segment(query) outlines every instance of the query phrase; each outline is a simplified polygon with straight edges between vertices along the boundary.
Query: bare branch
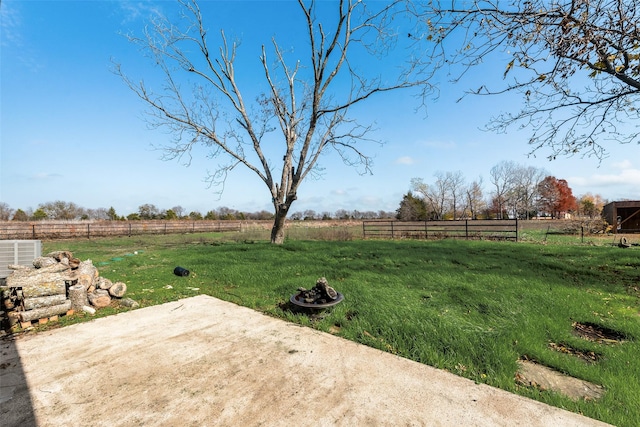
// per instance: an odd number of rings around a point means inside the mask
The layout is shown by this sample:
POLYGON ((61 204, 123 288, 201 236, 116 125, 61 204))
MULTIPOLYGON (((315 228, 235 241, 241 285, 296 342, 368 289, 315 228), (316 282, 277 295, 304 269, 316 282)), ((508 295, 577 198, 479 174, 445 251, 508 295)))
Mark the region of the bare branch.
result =
POLYGON ((624 129, 619 125, 640 120, 640 114, 635 106, 640 96, 640 8, 633 2, 622 0, 531 0, 524 2, 513 0, 433 1, 419 2, 412 12, 422 20, 421 41, 438 44, 442 50, 432 50, 432 59, 455 70, 454 81, 458 81, 472 68, 484 62, 505 61, 505 87, 488 89, 487 84, 470 93, 482 94, 521 93, 524 105, 520 112, 503 114, 494 118, 488 128, 504 131, 514 125, 532 129, 530 141, 534 152, 542 148, 551 149, 550 157, 580 153, 602 157, 606 156, 605 142, 622 143, 639 142, 638 124, 624 129), (458 46, 453 51, 449 50, 452 45, 458 46))
POLYGON ((356 53, 360 59, 364 53, 375 59, 388 54, 398 39, 390 20, 406 12, 401 0, 380 3, 351 0, 320 4, 302 0, 291 4, 301 9, 300 21, 289 23, 294 28, 298 25, 307 38, 304 48, 283 50, 274 38, 270 48, 260 46, 260 63, 264 77, 262 94, 253 103, 249 103, 236 75, 238 43, 229 41, 222 30, 218 50, 210 48, 211 39, 204 24, 206 9, 203 2, 202 9, 195 0, 180 0, 183 14, 176 23, 161 17, 152 22, 142 38, 129 37, 131 41, 141 46, 163 76, 164 84, 155 91, 148 89, 143 80, 136 84, 116 64, 116 72, 128 86, 149 108, 149 121, 152 126, 168 129, 174 137, 171 144, 163 148, 168 159, 185 159, 188 165, 198 146, 208 149, 208 156, 221 162, 206 178, 210 185, 223 185, 229 173, 240 164, 253 172, 266 184, 271 196, 276 216, 271 241, 282 243, 284 220, 303 180, 318 173, 321 154, 328 149, 336 150, 346 164, 359 167, 364 174, 371 171, 371 158, 360 145, 377 141, 371 136, 373 126, 360 123, 350 115, 351 108, 379 94, 414 87, 423 95, 432 90, 426 68, 416 67, 415 57, 407 56, 406 68, 398 67, 393 74, 381 75, 372 67, 359 67, 348 60, 356 53))

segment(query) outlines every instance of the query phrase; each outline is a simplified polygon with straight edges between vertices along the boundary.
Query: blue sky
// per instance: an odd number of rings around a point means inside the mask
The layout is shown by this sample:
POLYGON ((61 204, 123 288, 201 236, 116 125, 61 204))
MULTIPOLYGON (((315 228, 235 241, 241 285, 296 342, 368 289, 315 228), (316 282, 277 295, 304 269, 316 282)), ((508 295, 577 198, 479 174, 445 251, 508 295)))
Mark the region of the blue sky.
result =
MULTIPOLYGON (((203 179, 217 163, 197 155, 188 168, 175 161, 161 161, 162 153, 152 148, 169 142, 170 136, 160 131, 148 129, 143 113, 145 106, 112 71, 114 59, 135 79, 144 77, 152 82, 153 68, 134 45, 128 42, 122 33, 140 34, 148 18, 158 12, 175 13, 175 4, 170 1, 60 1, 2 0, 0 7, 1 21, 0 200, 15 209, 37 208, 40 203, 62 200, 90 209, 114 207, 121 216, 137 211, 140 205, 150 203, 164 210, 180 205, 188 212, 196 210, 202 213, 223 206, 249 212, 272 209, 269 193, 263 183, 248 171, 235 169, 220 196, 203 179)), ((517 97, 466 97, 460 104, 455 102, 465 90, 482 81, 502 80, 500 67, 475 71, 467 80, 455 86, 440 80, 440 97, 429 104, 427 114, 415 112, 416 100, 408 93, 400 92, 375 98, 357 111, 362 122, 376 122, 375 137, 386 144, 369 147, 366 152, 374 157, 373 175, 361 175, 330 154, 323 159, 324 177, 303 183, 291 211, 334 212, 339 209, 367 211, 395 211, 414 177, 429 183, 437 171, 462 171, 468 182, 482 176, 488 193, 490 168, 504 159, 545 169, 550 175, 567 180, 576 197, 591 191, 611 201, 623 198, 640 200, 640 145, 607 145, 611 155, 602 161, 578 156, 548 161, 544 150, 528 158, 527 129, 499 135, 480 130, 491 118, 502 111, 519 109, 517 97)), ((262 77, 259 58, 261 44, 268 44, 273 34, 283 46, 299 38, 287 30, 287 23, 299 13, 293 1, 255 2, 241 1, 202 1, 206 22, 214 35, 223 28, 228 36, 240 39, 246 82, 257 85, 262 77)))

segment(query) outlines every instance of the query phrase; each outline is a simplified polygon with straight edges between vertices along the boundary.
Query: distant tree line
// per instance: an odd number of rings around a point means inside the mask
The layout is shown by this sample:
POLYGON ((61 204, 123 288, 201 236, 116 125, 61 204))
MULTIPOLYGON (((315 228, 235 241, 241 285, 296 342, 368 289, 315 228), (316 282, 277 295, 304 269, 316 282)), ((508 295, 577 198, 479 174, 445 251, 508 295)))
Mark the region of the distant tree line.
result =
MULTIPOLYGON (((340 209, 334 212, 309 210, 292 212, 287 218, 294 221, 387 219, 394 218, 402 220, 487 219, 502 219, 511 218, 528 219, 534 217, 564 218, 569 215, 591 218, 600 217, 603 206, 608 202, 597 194, 586 193, 576 199, 567 181, 550 175, 543 169, 524 165, 511 161, 501 161, 490 169, 488 184, 480 177, 468 182, 462 171, 436 171, 431 182, 419 177, 410 181, 410 190, 404 195, 395 212, 346 210, 340 209)), ((138 207, 138 211, 124 216, 117 213, 114 208, 85 209, 71 202, 55 201, 41 204, 34 210, 11 209, 8 204, 0 202, 0 220, 30 221, 45 220, 237 220, 274 220, 274 213, 269 211, 245 212, 226 207, 219 207, 203 214, 196 211, 188 212, 179 205, 166 210, 151 204, 144 204, 138 207)))
POLYGON ((396 218, 402 220, 476 219, 481 218, 501 219, 510 218, 528 219, 535 217, 561 218, 571 215, 592 218, 600 216, 603 206, 608 202, 600 196, 588 193, 576 199, 566 180, 549 175, 542 169, 518 164, 512 161, 502 161, 493 167, 490 172, 488 191, 483 188, 483 179, 479 178, 468 183, 461 171, 449 172, 437 171, 432 182, 426 182, 421 178, 414 178, 411 182, 411 190, 404 196, 396 213, 396 218))
MULTIPOLYGON (((125 216, 119 215, 113 207, 108 208, 88 209, 79 206, 71 202, 55 201, 40 204, 36 209, 13 209, 6 203, 0 201, 0 220, 6 221, 11 220, 20 221, 57 220, 116 220, 120 221, 153 220, 273 220, 274 213, 264 210, 253 212, 245 212, 226 207, 221 207, 209 211, 203 214, 197 211, 188 212, 182 207, 178 205, 166 210, 159 208, 153 204, 144 204, 138 207, 138 211, 125 216)), ((393 218, 396 212, 372 211, 361 212, 357 210, 350 211, 341 209, 333 213, 326 211, 319 213, 313 210, 306 210, 302 212, 295 212, 288 217, 293 220, 312 220, 393 218)))
POLYGON ((340 209, 333 213, 325 211, 319 213, 313 210, 306 210, 303 212, 295 212, 288 217, 293 220, 344 220, 383 219, 387 219, 394 218, 396 214, 393 212, 381 210, 377 211, 365 211, 340 209))

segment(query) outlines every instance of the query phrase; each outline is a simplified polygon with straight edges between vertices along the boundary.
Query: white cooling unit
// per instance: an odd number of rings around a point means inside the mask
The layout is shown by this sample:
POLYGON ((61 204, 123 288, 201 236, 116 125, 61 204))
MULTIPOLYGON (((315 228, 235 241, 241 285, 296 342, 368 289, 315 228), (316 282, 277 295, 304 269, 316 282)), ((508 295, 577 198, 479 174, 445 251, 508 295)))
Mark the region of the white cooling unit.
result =
POLYGON ((33 260, 36 258, 41 256, 41 240, 0 240, 0 280, 8 277, 12 270, 8 270, 7 266, 13 264, 28 266, 32 266, 33 260))

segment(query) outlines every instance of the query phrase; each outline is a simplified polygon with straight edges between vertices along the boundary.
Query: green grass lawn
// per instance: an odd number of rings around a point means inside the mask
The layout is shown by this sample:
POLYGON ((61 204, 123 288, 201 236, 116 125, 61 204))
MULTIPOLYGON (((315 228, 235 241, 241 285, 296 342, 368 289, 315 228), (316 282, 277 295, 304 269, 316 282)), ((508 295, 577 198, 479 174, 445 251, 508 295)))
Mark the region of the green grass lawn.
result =
MULTIPOLYGON (((640 288, 640 248, 621 249, 611 245, 572 245, 474 241, 362 241, 289 240, 279 247, 258 239, 222 239, 220 234, 197 234, 46 242, 42 251, 71 250, 80 260, 91 259, 104 277, 128 284, 127 296, 146 306, 201 294, 211 295, 285 319, 325 331, 484 383, 620 426, 635 426, 640 418, 640 288), (519 358, 529 358, 570 375, 602 385, 607 391, 599 401, 574 401, 551 392, 518 385, 514 379, 519 358), (297 313, 286 303, 299 286, 311 288, 322 275, 345 297, 344 301, 318 317, 297 313), (573 322, 595 324, 618 332, 625 342, 604 344, 581 339, 573 333, 573 322), (554 344, 597 355, 598 361, 590 364, 579 358, 553 349, 554 344), (188 277, 174 276, 173 269, 179 265, 192 271, 188 277)), ((63 318, 62 324, 89 319, 88 314, 63 318)), ((107 307, 97 315, 108 315, 123 309, 107 307)))

